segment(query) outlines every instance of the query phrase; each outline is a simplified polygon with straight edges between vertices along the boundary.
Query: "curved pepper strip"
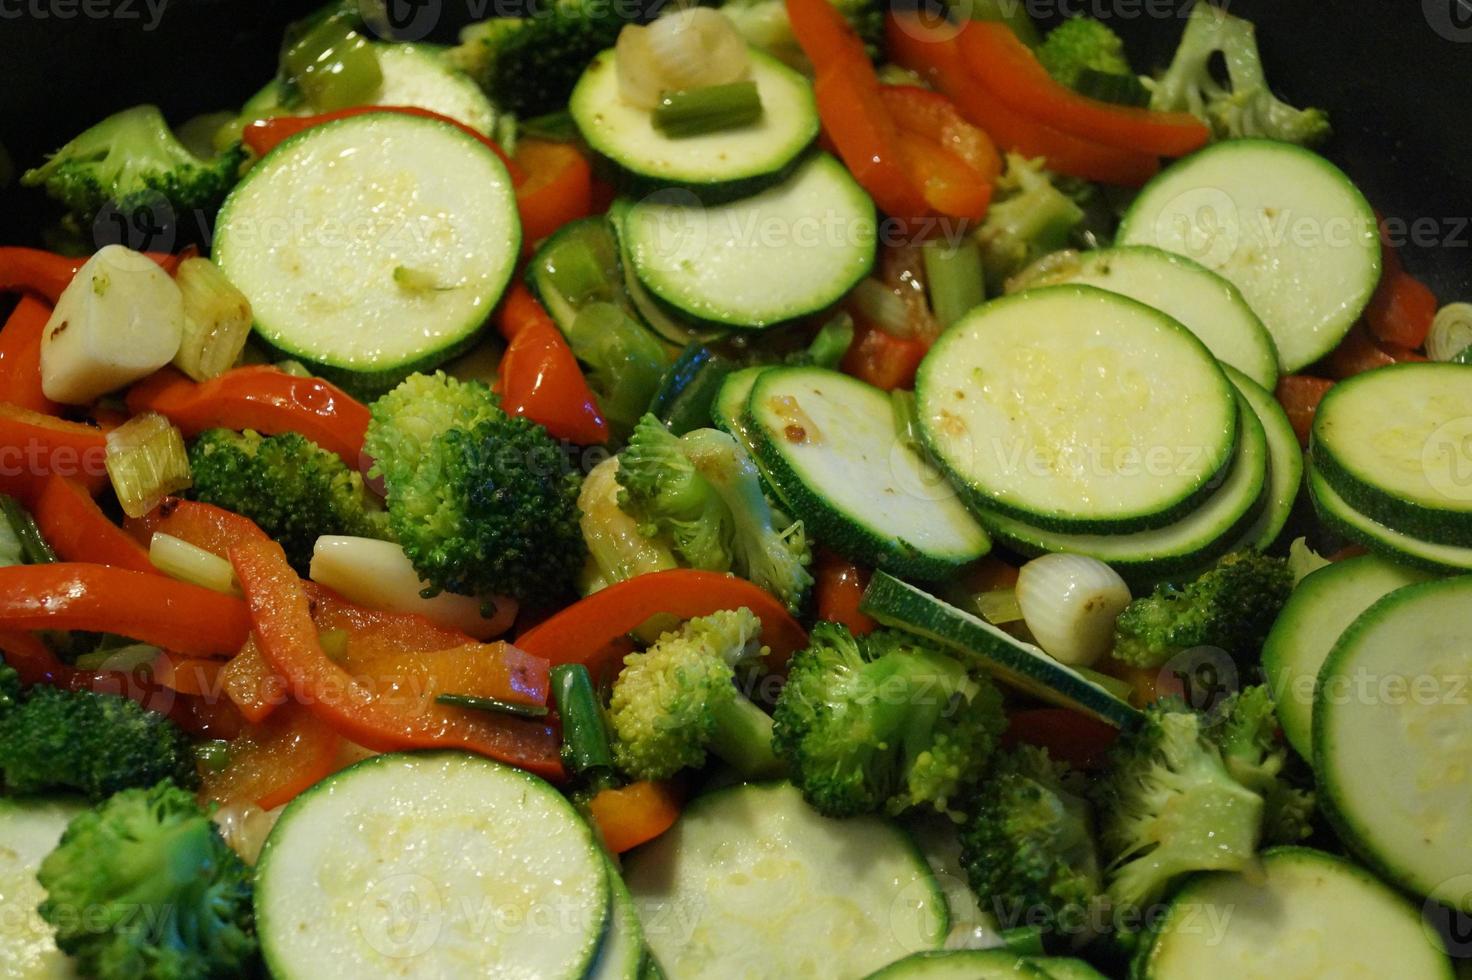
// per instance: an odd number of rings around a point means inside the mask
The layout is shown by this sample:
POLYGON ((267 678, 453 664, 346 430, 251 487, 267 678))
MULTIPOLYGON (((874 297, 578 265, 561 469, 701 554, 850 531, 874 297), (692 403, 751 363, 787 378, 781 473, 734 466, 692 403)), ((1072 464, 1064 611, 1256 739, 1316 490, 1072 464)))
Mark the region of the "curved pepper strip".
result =
POLYGON ((516 146, 515 159, 524 176, 516 181, 517 204, 522 224, 522 254, 531 255, 537 244, 566 224, 593 213, 593 191, 592 168, 581 152, 571 144, 532 139, 519 139, 516 146))
POLYGON ((331 774, 336 768, 344 743, 340 735, 329 725, 306 708, 294 704, 285 706, 263 722, 246 726, 229 744, 228 761, 221 770, 203 773, 201 797, 220 803, 254 804, 266 810, 283 805, 331 774))
POLYGON ((48 304, 32 295, 22 296, 0 332, 0 400, 28 410, 50 415, 60 414, 61 406, 46 397, 42 388, 40 365, 40 348, 45 325, 53 312, 48 304))
POLYGON ((157 575, 101 565, 62 562, 54 564, 0 567, 0 630, 75 630, 112 633, 188 655, 226 656, 235 654, 245 642, 251 628, 248 610, 240 600, 208 589, 157 575))
POLYGON ((458 748, 474 751, 552 779, 563 778, 558 736, 552 727, 523 719, 439 705, 425 690, 385 684, 382 678, 355 676, 325 654, 305 586, 290 567, 280 546, 273 542, 247 541, 230 548, 230 558, 246 595, 255 637, 266 659, 284 677, 294 698, 352 742, 380 751, 419 748, 458 748))
POLYGON ((44 484, 32 508, 32 514, 43 536, 63 561, 101 564, 154 575, 159 574, 143 545, 107 518, 85 487, 76 481, 53 475, 44 484))
POLYGON ((343 459, 351 468, 358 468, 363 440, 371 417, 368 408, 336 386, 322 379, 293 376, 268 365, 238 367, 216 378, 198 384, 173 368, 165 368, 132 387, 126 398, 130 413, 157 412, 178 426, 187 438, 216 427, 238 430, 251 429, 268 436, 295 431, 343 459))
POLYGON ((497 369, 502 406, 509 414, 523 416, 544 426, 553 437, 585 445, 598 445, 608 440, 608 426, 577 362, 560 330, 526 287, 518 282, 509 291, 497 315, 498 328, 509 345, 497 369))
POLYGON ((32 505, 47 480, 52 476, 62 476, 79 480, 91 493, 100 490, 108 481, 106 469, 106 441, 104 431, 93 426, 61 420, 48 415, 0 402, 0 492, 17 498, 28 506, 32 505))
POLYGON ((269 540, 269 536, 249 519, 214 505, 170 496, 142 517, 125 519, 124 529, 145 548, 150 544, 154 533, 164 533, 210 552, 221 558, 227 558, 230 546, 245 540, 269 540))
POLYGON ((691 569, 675 569, 641 575, 610 586, 575 603, 523 634, 515 641, 518 648, 554 663, 584 663, 592 670, 606 666, 620 639, 657 615, 670 615, 683 620, 746 606, 763 622, 762 642, 770 648, 769 666, 779 670, 795 651, 806 648, 808 640, 805 630, 787 611, 782 602, 754 584, 732 575, 691 569))
MULTIPOLYGON (((0 246, 0 291, 29 291, 42 297, 53 305, 87 259, 60 255, 42 250, 17 246, 0 246)), ((179 254, 144 252, 172 276, 182 258, 194 253, 188 252, 179 254)))

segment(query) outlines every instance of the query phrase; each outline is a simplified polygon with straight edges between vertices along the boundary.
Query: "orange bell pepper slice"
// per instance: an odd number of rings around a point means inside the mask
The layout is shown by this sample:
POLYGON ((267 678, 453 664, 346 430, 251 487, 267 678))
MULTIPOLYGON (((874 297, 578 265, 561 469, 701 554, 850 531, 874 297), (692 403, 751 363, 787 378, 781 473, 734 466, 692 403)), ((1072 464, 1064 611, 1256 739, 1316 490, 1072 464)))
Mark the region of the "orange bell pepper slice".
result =
POLYGON ((43 536, 63 561, 101 564, 151 574, 159 574, 144 547, 123 529, 109 520, 84 486, 73 480, 53 475, 43 485, 32 508, 32 514, 43 536))
POLYGON ((0 401, 0 491, 31 505, 49 477, 58 476, 76 479, 94 493, 107 483, 105 434, 100 428, 62 420, 0 401))
POLYGON ((237 708, 244 719, 251 723, 261 722, 289 699, 286 682, 266 658, 252 636, 235 656, 222 667, 218 680, 220 689, 237 708))
POLYGON ((296 377, 268 365, 240 367, 198 384, 173 368, 165 368, 134 386, 127 394, 127 407, 132 414, 153 411, 165 416, 191 438, 210 428, 251 429, 266 435, 296 432, 343 459, 351 468, 358 468, 363 440, 371 417, 368 408, 331 383, 317 378, 296 377))
POLYGON ((267 810, 283 805, 335 771, 344 742, 334 729, 306 708, 293 704, 284 706, 264 721, 246 726, 228 745, 228 760, 221 770, 203 772, 200 795, 203 799, 224 804, 252 803, 267 810))
POLYGON ((517 142, 515 159, 525 177, 516 186, 517 205, 522 224, 523 254, 530 255, 535 249, 536 244, 566 224, 593 213, 593 190, 592 169, 586 157, 572 144, 533 139, 522 139, 517 142))
POLYGON ((222 692, 222 674, 228 663, 217 659, 190 657, 164 651, 155 658, 151 667, 153 680, 162 686, 183 694, 215 698, 222 692))
POLYGON ((959 157, 986 182, 994 183, 1003 172, 1003 161, 995 145, 985 131, 967 121, 953 101, 941 93, 911 85, 884 85, 879 92, 886 108, 902 129, 923 136, 959 157))
POLYGON ((640 781, 622 787, 602 790, 589 801, 589 811, 607 849, 616 854, 624 853, 661 835, 673 826, 680 814, 680 796, 670 784, 662 782, 640 781))
POLYGON ((50 415, 60 414, 61 406, 46 397, 41 385, 40 352, 43 330, 53 311, 47 303, 28 294, 22 296, 0 332, 0 400, 33 411, 50 415))
POLYGON ((377 751, 439 747, 471 750, 552 779, 563 778, 556 730, 539 722, 443 706, 420 690, 394 689, 375 676, 357 676, 327 656, 320 641, 307 590, 288 564, 281 547, 273 542, 246 541, 231 547, 230 558, 246 595, 255 637, 266 658, 285 679, 294 698, 349 740, 377 751))

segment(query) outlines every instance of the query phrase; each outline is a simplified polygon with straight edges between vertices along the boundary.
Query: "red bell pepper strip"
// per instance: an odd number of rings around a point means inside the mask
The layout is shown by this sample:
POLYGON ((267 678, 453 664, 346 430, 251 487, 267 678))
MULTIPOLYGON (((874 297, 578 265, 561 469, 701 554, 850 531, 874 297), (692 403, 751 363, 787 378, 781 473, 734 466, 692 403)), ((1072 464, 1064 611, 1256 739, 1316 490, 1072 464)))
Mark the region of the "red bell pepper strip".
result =
POLYGON ((785 6, 794 37, 819 74, 839 66, 868 66, 869 73, 873 70, 861 39, 830 3, 816 0, 786 0, 785 6))
POLYGON ((110 521, 99 507, 85 487, 73 480, 53 475, 44 484, 33 505, 32 514, 43 536, 63 561, 106 565, 154 575, 159 574, 144 547, 124 530, 110 521))
POLYGON ((100 565, 65 563, 0 568, 0 630, 77 630, 114 633, 192 656, 232 655, 243 645, 251 629, 247 609, 240 600, 195 585, 145 573, 100 565))
POLYGON ((816 563, 815 594, 818 619, 844 624, 854 635, 865 635, 877 628, 877 623, 870 617, 860 611, 860 603, 872 572, 825 550, 819 552, 816 563))
POLYGON ((1050 169, 1085 179, 1132 186, 1141 185, 1159 170, 1158 158, 1146 153, 1109 146, 1064 132, 1019 113, 979 84, 962 59, 957 38, 933 32, 911 14, 891 14, 887 22, 889 56, 897 63, 921 74, 952 100, 966 119, 984 131, 999 147, 1031 158, 1044 157, 1050 169))
POLYGON ((866 64, 861 68, 842 65, 820 71, 815 83, 815 95, 825 136, 856 180, 868 192, 882 212, 898 218, 920 217, 930 210, 923 194, 907 171, 900 140, 899 128, 884 106, 873 70, 866 64))
POLYGON ((514 642, 517 647, 552 664, 585 663, 592 669, 607 665, 600 662, 610 645, 657 615, 670 615, 683 620, 719 611, 747 607, 763 622, 762 642, 770 648, 769 666, 778 670, 794 652, 807 646, 807 634, 779 600, 752 583, 731 575, 690 569, 676 569, 642 575, 614 584, 575 603, 523 634, 514 642))
POLYGON ((532 139, 522 139, 517 142, 515 158, 525 177, 516 183, 517 203, 522 225, 523 253, 529 256, 535 249, 535 245, 566 224, 593 213, 593 192, 592 169, 586 157, 572 144, 532 139))
POLYGON ((169 497, 142 518, 126 518, 124 529, 144 547, 148 547, 155 532, 164 533, 227 559, 229 547, 243 540, 269 540, 269 536, 249 519, 214 505, 169 497))
POLYGON ((1120 730, 1100 720, 1064 708, 1039 708, 1016 711, 1009 716, 1009 726, 1003 737, 1004 745, 1028 744, 1046 748, 1053 759, 1064 762, 1078 769, 1098 768, 1110 747, 1118 737, 1120 730))
POLYGON ((50 415, 60 414, 61 406, 46 397, 41 385, 40 352, 43 330, 52 313, 51 306, 31 295, 22 296, 0 332, 0 400, 33 411, 50 415))
POLYGON ((498 367, 499 387, 503 408, 510 414, 524 416, 544 426, 552 436, 584 445, 598 445, 608 440, 608 426, 569 346, 554 322, 523 284, 518 283, 510 289, 497 315, 498 328, 509 345, 498 367))
POLYGON ((235 705, 247 722, 256 723, 265 719, 290 698, 286 682, 266 659, 252 636, 236 656, 232 658, 224 665, 219 676, 220 689, 235 705))
POLYGON ((1424 282, 1398 268, 1394 269, 1387 263, 1379 284, 1364 313, 1364 319, 1374 337, 1383 342, 1404 349, 1416 349, 1425 342, 1438 307, 1435 295, 1424 282))
POLYGON ((42 640, 30 632, 19 630, 0 630, 0 653, 9 667, 16 671, 21 684, 26 687, 39 684, 62 686, 71 668, 61 662, 42 640))
POLYGON ((353 742, 378 751, 433 747, 469 749, 549 778, 562 778, 558 738, 552 727, 523 719, 443 706, 411 689, 395 689, 373 676, 355 676, 325 654, 306 589, 289 565, 279 544, 251 541, 234 545, 229 554, 247 598, 254 634, 266 658, 285 679, 296 700, 353 742))
POLYGON ((980 86, 1016 112, 1058 130, 1112 147, 1174 158, 1201 148, 1210 138, 1210 129, 1192 114, 1181 112, 1161 112, 1109 103, 1083 96, 1052 78, 1031 49, 1021 42, 1007 25, 994 21, 970 20, 959 33, 959 45, 965 63, 980 86))
POLYGON ((899 133, 900 157, 931 211, 943 216, 976 222, 985 216, 992 195, 992 184, 957 155, 936 142, 902 126, 899 133))
POLYGON ((941 93, 911 85, 884 85, 879 90, 884 106, 902 129, 923 136, 959 157, 988 183, 994 183, 1002 173, 1003 161, 994 144, 986 133, 966 120, 953 101, 941 93))
POLYGON ((198 384, 173 368, 165 368, 134 386, 127 395, 127 406, 134 415, 153 410, 167 417, 189 438, 211 428, 252 429, 266 435, 297 432, 356 468, 370 418, 369 410, 338 387, 321 379, 297 377, 267 365, 240 367, 198 384))
POLYGON ((593 797, 588 804, 590 813, 606 848, 612 853, 621 854, 658 837, 674 825, 680 814, 680 796, 670 784, 662 782, 639 781, 620 788, 605 789, 593 797))
POLYGON ((321 114, 304 116, 279 116, 255 120, 244 127, 241 139, 249 149, 259 156, 265 155, 287 139, 321 124, 355 116, 374 113, 391 113, 432 119, 451 125, 477 140, 497 155, 506 166, 514 183, 519 183, 526 175, 495 141, 483 133, 451 117, 422 108, 410 106, 356 106, 321 114))
POLYGON ((899 338, 871 324, 856 322, 857 332, 856 338, 840 364, 844 372, 886 391, 908 388, 912 385, 918 368, 928 349, 928 345, 920 338, 899 338))
MULTIPOLYGON (((60 255, 46 251, 18 246, 0 246, 0 292, 24 290, 35 293, 53 305, 87 259, 60 255)), ((144 252, 172 276, 185 254, 144 252)))
POLYGON ((0 490, 31 506, 49 476, 56 475, 77 479, 93 493, 107 483, 105 433, 99 428, 68 421, 0 402, 0 490))
POLYGON ((1326 379, 1305 375, 1288 375, 1280 378, 1276 387, 1275 396, 1284 409, 1301 445, 1307 449, 1313 420, 1319 404, 1334 382, 1326 379))
POLYGON ((306 708, 295 704, 285 706, 262 722, 249 725, 228 745, 228 760, 222 769, 202 772, 201 798, 219 803, 251 803, 268 810, 285 804, 335 771, 344 742, 335 730, 306 708))

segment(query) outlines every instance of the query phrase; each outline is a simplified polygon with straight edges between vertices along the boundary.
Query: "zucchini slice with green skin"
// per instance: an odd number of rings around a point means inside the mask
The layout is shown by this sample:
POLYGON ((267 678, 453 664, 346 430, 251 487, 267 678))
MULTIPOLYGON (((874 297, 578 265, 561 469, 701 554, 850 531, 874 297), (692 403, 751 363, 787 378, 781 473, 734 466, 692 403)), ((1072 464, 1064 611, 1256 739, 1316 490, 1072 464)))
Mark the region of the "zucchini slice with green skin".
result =
POLYGON ((1004 949, 985 950, 947 950, 916 953, 872 974, 867 980, 1014 980, 1049 980, 1050 975, 1039 965, 1004 949))
POLYGON ((1330 352, 1347 333, 1368 302, 1380 279, 1381 257, 1376 216, 1363 195, 1342 171, 1319 155, 1292 144, 1262 139, 1236 139, 1216 143, 1168 167, 1144 187, 1125 214, 1115 241, 1122 245, 1150 245, 1191 258, 1234 284, 1273 336, 1282 373, 1294 372, 1330 352))
POLYGON ((639 980, 645 963, 644 937, 637 910, 627 886, 610 860, 608 870, 611 893, 611 918, 596 960, 585 980, 639 980))
POLYGON ((1087 285, 1057 285, 1030 290, 990 302, 968 313, 940 337, 918 368, 916 394, 921 433, 934 456, 978 506, 1044 529, 1068 533, 1111 534, 1165 527, 1191 512, 1211 493, 1213 480, 1232 460, 1239 412, 1234 390, 1205 345, 1177 321, 1135 300, 1087 285))
POLYGON ((696 322, 697 328, 765 329, 827 308, 846 294, 872 267, 876 251, 877 219, 873 202, 837 159, 819 152, 807 157, 781 182, 749 197, 718 205, 704 205, 685 190, 664 190, 627 205, 619 231, 631 266, 650 294, 696 322))
POLYGON ((1223 369, 1262 424, 1267 442, 1268 455, 1266 500, 1252 524, 1243 534, 1240 542, 1231 549, 1248 548, 1264 550, 1273 544, 1286 525, 1303 484, 1304 461, 1298 438, 1282 406, 1271 391, 1261 386, 1236 369, 1224 363, 1223 369))
POLYGON ((845 556, 900 574, 925 579, 939 579, 988 553, 991 541, 943 476, 896 434, 890 398, 881 390, 849 376, 821 368, 773 367, 758 374, 748 399, 744 423, 763 472, 816 539, 845 556))
POLYGON ((1026 961, 1031 965, 1040 969, 1052 980, 1108 980, 1105 976, 1084 960, 1071 957, 1031 957, 1026 961))
POLYGON ((1110 564, 1132 584, 1147 584, 1169 577, 1198 570, 1239 544, 1269 504, 1268 443, 1264 428, 1250 408, 1246 395, 1238 394, 1241 407, 1239 414, 1240 433, 1233 462, 1212 494, 1197 509, 1168 527, 1118 534, 1067 534, 1045 530, 1000 514, 978 509, 983 524, 994 537, 1026 556, 1060 552, 1088 555, 1110 564))
POLYGON ((1472 546, 1472 456, 1466 447, 1472 444, 1472 372, 1465 365, 1426 362, 1401 364, 1363 373, 1335 385, 1324 397, 1313 421, 1310 454, 1317 471, 1352 508, 1381 523, 1412 536, 1453 545, 1472 546))
POLYGON ((1362 869, 1340 857, 1303 847, 1278 847, 1263 852, 1258 875, 1220 872, 1195 875, 1175 894, 1156 928, 1151 932, 1131 975, 1142 980, 1242 980, 1246 977, 1272 977, 1281 980, 1316 980, 1323 977, 1393 977, 1397 980, 1452 980, 1452 963, 1421 918, 1419 908, 1362 869))
POLYGON ((1123 729, 1136 725, 1141 715, 1135 708, 1034 645, 1023 642, 979 618, 884 572, 875 573, 861 600, 861 610, 883 624, 920 635, 977 660, 1001 682, 1047 702, 1074 709, 1123 729))
MULTIPOLYGON (((420 43, 375 43, 373 46, 384 81, 370 104, 382 106, 406 106, 426 109, 456 120, 484 134, 492 134, 500 114, 477 84, 468 76, 446 62, 440 46, 420 43)), ((280 82, 274 79, 247 101, 241 114, 246 120, 283 114, 310 115, 315 111, 306 105, 293 112, 282 108, 280 82)))
POLYGON ((1405 586, 1379 600, 1353 622, 1336 643, 1320 670, 1313 708, 1313 766, 1322 807, 1342 840, 1390 881, 1414 893, 1472 912, 1472 848, 1468 845, 1467 816, 1472 810, 1472 715, 1468 708, 1472 653, 1465 640, 1472 630, 1472 578, 1460 577, 1405 586))
POLYGON ((811 84, 804 76, 761 52, 751 50, 750 80, 755 83, 762 106, 762 115, 753 125, 674 139, 655 127, 651 111, 630 104, 621 96, 613 48, 595 55, 570 97, 569 110, 582 135, 592 149, 612 162, 637 192, 667 187, 686 188, 710 203, 749 196, 781 180, 818 136, 819 118, 811 84))
POLYGON ((518 259, 521 233, 512 182, 501 160, 473 136, 438 120, 395 114, 367 114, 324 123, 287 140, 260 161, 226 199, 219 216, 213 258, 251 303, 257 337, 276 350, 365 398, 383 392, 413 372, 436 368, 471 346, 504 291, 518 259))
POLYGON ((609 863, 587 823, 553 786, 527 773, 466 752, 432 752, 374 756, 322 781, 289 804, 265 844, 257 866, 255 908, 263 956, 271 975, 282 980, 347 980, 383 976, 517 975, 581 979, 595 962, 612 914, 609 863))
POLYGON ((728 328, 701 327, 666 306, 649 293, 636 274, 622 225, 632 205, 630 201, 620 198, 611 203, 607 218, 609 227, 617 242, 626 293, 637 314, 651 330, 668 342, 682 348, 692 342, 708 342, 729 332, 728 328))
POLYGON ((1176 319, 1202 341, 1218 360, 1234 367, 1265 388, 1274 388, 1278 377, 1278 355, 1271 336, 1235 285, 1193 260, 1152 246, 1132 245, 1082 252, 1075 261, 1050 271, 1040 282, 1029 282, 1029 286, 1069 282, 1094 286, 1135 299, 1176 319))
POLYGON ((1338 534, 1390 560, 1431 572, 1453 574, 1472 571, 1472 548, 1430 541, 1401 532, 1377 521, 1352 507, 1328 482, 1312 463, 1308 468, 1307 482, 1310 498, 1321 521, 1338 534))
POLYGON ((1306 759, 1312 759, 1312 731, 1313 697, 1319 673, 1334 644, 1355 619, 1383 596, 1428 578, 1427 573, 1397 565, 1371 554, 1334 562, 1309 574, 1295 587, 1264 642, 1261 661, 1275 701, 1277 715, 1289 744, 1306 759))
POLYGON ((88 809, 81 800, 55 799, 0 799, 0 896, 3 900, 3 912, 0 916, 0 978, 66 978, 76 976, 71 960, 56 947, 54 928, 39 916, 37 908, 47 894, 35 877, 41 862, 56 846, 71 820, 88 809))
POLYGON ((565 335, 569 332, 580 308, 593 301, 627 305, 623 287, 623 272, 616 241, 606 219, 601 216, 592 216, 568 223, 541 242, 528 264, 525 276, 527 285, 565 335))
POLYGON ((948 914, 945 900, 928 866, 907 833, 877 815, 836 820, 820 816, 788 783, 761 783, 722 788, 695 799, 666 834, 624 856, 625 875, 653 954, 671 976, 685 978, 770 977, 859 978, 914 951, 938 948, 946 933, 948 914))

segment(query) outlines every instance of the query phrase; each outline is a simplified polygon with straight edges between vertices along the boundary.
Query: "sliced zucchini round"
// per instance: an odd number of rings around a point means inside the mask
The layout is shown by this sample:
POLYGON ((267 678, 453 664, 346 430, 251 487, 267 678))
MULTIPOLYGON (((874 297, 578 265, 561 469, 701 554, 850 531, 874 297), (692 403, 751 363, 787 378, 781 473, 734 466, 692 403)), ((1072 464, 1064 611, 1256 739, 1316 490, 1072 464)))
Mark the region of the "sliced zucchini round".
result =
POLYGON ((1360 545, 1393 561, 1433 572, 1454 574, 1472 570, 1472 547, 1430 541, 1401 532, 1375 520, 1354 508, 1331 486, 1314 465, 1308 467, 1307 483, 1310 498, 1319 517, 1329 528, 1360 545))
POLYGON ((587 824, 555 788, 532 775, 465 752, 376 755, 330 777, 289 803, 264 846, 257 867, 255 907, 263 955, 271 975, 282 980, 346 980, 390 976, 518 976, 581 979, 595 961, 611 915, 609 863, 587 824))
POLYGON ((789 783, 743 784, 713 792, 694 800, 669 832, 625 856, 625 875, 653 954, 672 977, 720 980, 731 977, 861 977, 912 952, 939 947, 947 928, 946 902, 926 862, 904 832, 883 818, 864 816, 837 821, 818 815, 789 783))
POLYGON ((610 861, 608 870, 611 890, 611 919, 596 961, 585 980, 639 980, 645 963, 644 936, 638 913, 628 888, 618 870, 610 861))
POLYGON ((755 83, 762 106, 762 117, 752 125, 695 136, 674 138, 655 127, 651 111, 630 104, 621 97, 614 50, 610 49, 595 56, 572 93, 568 109, 589 147, 611 160, 637 188, 685 187, 707 201, 730 200, 752 194, 780 180, 819 134, 819 119, 811 84, 805 77, 770 56, 751 50, 750 80, 755 83))
POLYGON ((1325 977, 1394 977, 1398 980, 1451 980, 1453 968, 1444 950, 1432 940, 1414 904, 1343 858, 1306 848, 1281 846, 1262 853, 1258 874, 1216 873, 1197 875, 1176 893, 1131 974, 1143 980, 1238 980, 1248 977, 1271 977, 1280 980, 1315 980, 1325 977))
POLYGON ((729 328, 709 325, 702 326, 657 299, 644 286, 635 271, 627 240, 621 228, 633 203, 625 199, 616 199, 610 206, 607 218, 610 230, 617 241, 626 294, 636 313, 651 330, 669 343, 682 348, 692 342, 707 342, 729 333, 729 328))
POLYGON ((1426 580, 1427 575, 1370 554, 1332 563, 1309 574, 1295 587, 1263 644, 1262 662, 1275 702, 1277 714, 1287 740, 1306 760, 1312 757, 1312 706, 1317 677, 1332 647, 1348 626, 1376 601, 1397 589, 1426 580))
POLYGON ((364 397, 380 393, 414 372, 439 366, 470 346, 503 293, 518 258, 521 233, 512 182, 501 160, 475 138, 444 122, 405 115, 368 114, 322 124, 284 142, 262 160, 230 194, 220 212, 213 258, 251 303, 257 336, 269 346, 364 397))
MULTIPOLYGON (((383 82, 370 104, 382 106, 405 106, 425 109, 454 119, 482 133, 490 134, 494 131, 499 114, 480 87, 468 76, 446 62, 440 47, 430 44, 400 43, 374 43, 383 82)), ((280 82, 274 79, 246 102, 241 114, 245 120, 283 114, 280 82)), ((315 111, 305 104, 293 114, 310 115, 315 111)))
POLYGON ((1050 980, 1050 974, 1017 954, 1003 949, 983 950, 943 950, 916 953, 872 974, 867 980, 1013 980, 1050 980))
POLYGON ((1216 143, 1170 166, 1144 187, 1123 218, 1116 241, 1124 245, 1152 245, 1193 259, 1236 285, 1273 337, 1282 372, 1291 373, 1329 353, 1347 333, 1367 303, 1380 278, 1381 259, 1376 217, 1366 199, 1343 172, 1319 155, 1289 143, 1257 139, 1236 139, 1216 143))
POLYGON ((891 400, 883 391, 846 375, 820 368, 773 367, 756 376, 743 420, 757 460, 779 494, 819 541, 843 555, 905 576, 938 579, 983 556, 990 549, 990 540, 943 475, 896 433, 891 400))
POLYGON ((872 268, 876 246, 875 205, 837 160, 821 152, 807 158, 781 182, 750 197, 719 205, 703 205, 685 190, 661 191, 627 206, 620 231, 628 258, 642 284, 658 299, 707 327, 763 329, 822 310, 844 296, 872 268))
POLYGON ((1068 533, 1119 533, 1167 526, 1193 510, 1212 489, 1212 481, 1232 459, 1239 411, 1233 388, 1203 344, 1167 315, 1123 296, 1089 286, 1060 284, 1027 291, 979 306, 942 334, 921 364, 915 385, 921 433, 936 459, 979 506, 1041 528, 1068 533))
POLYGON ((1131 533, 1082 535, 1051 532, 994 512, 979 511, 983 525, 998 539, 1025 556, 1062 552, 1091 556, 1109 564, 1133 584, 1144 584, 1201 568, 1240 543, 1268 504, 1268 446, 1264 428, 1250 408, 1246 396, 1241 394, 1240 431, 1234 459, 1215 491, 1195 510, 1170 526, 1131 533))
POLYGON ((1372 519, 1410 535, 1448 544, 1472 546, 1472 397, 1472 370, 1460 364, 1426 362, 1402 364, 1360 374, 1335 385, 1324 397, 1313 421, 1311 453, 1317 471, 1348 504, 1372 519))
POLYGON ((36 909, 47 894, 35 877, 42 860, 56 847, 69 822, 87 808, 80 800, 32 800, 0 799, 0 886, 0 978, 69 978, 77 976, 71 960, 56 947, 54 927, 41 918, 36 909))
POLYGON ((1202 341, 1218 360, 1234 367, 1265 388, 1274 388, 1278 377, 1278 355, 1271 336, 1235 285, 1191 259, 1150 246, 1118 246, 1079 254, 1078 259, 1054 269, 1031 286, 1069 282, 1094 286, 1135 299, 1176 319, 1202 341))
POLYGON ((1472 846, 1468 840, 1466 818, 1472 808, 1472 711, 1468 711, 1468 690, 1472 669, 1472 650, 1465 640, 1472 631, 1472 578, 1460 577, 1405 586, 1379 600, 1351 624, 1334 646, 1319 673, 1312 715, 1314 768, 1322 806, 1342 839, 1390 880, 1408 890, 1472 912, 1472 846))
POLYGON ((1264 388, 1233 367, 1224 363, 1224 370, 1256 415, 1265 432, 1268 454, 1266 501, 1249 527, 1243 532, 1240 542, 1231 549, 1248 548, 1264 550, 1274 543, 1289 519, 1303 481, 1304 460, 1297 435, 1282 406, 1271 391, 1264 388))

